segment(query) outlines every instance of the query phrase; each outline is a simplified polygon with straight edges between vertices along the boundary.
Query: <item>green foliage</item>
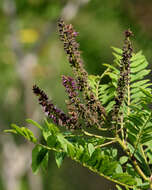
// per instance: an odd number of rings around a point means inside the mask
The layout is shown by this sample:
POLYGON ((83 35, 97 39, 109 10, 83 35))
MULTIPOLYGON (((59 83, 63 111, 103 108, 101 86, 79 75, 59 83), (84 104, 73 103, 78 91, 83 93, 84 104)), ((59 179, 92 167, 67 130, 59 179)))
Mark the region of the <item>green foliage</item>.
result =
POLYGON ((38 142, 37 141, 37 140, 34 136, 34 135, 30 129, 29 131, 29 129, 24 127, 20 127, 14 124, 13 124, 10 126, 14 129, 6 130, 5 131, 5 132, 9 132, 17 134, 22 136, 28 140, 34 143, 38 142))
MULTIPOLYGON (((137 183, 136 182, 131 176, 131 175, 125 173, 121 173, 117 170, 116 169, 119 163, 118 164, 117 157, 117 150, 106 147, 102 149, 98 148, 95 148, 95 141, 94 137, 90 138, 88 142, 84 139, 81 139, 81 141, 75 141, 75 136, 71 136, 71 134, 69 134, 70 138, 70 142, 67 138, 67 134, 65 138, 64 135, 58 130, 56 126, 51 123, 46 122, 45 120, 46 125, 46 128, 44 127, 38 127, 46 132, 46 129, 47 128, 49 134, 46 138, 46 135, 43 135, 47 145, 42 145, 39 143, 33 142, 36 143, 36 144, 32 152, 32 169, 34 173, 37 173, 40 167, 45 168, 47 166, 49 150, 54 150, 55 152, 55 159, 58 167, 61 167, 64 158, 67 156, 86 167, 102 176, 103 176, 119 184, 123 184, 128 187, 133 185, 137 183), (73 139, 73 143, 71 143, 72 141, 73 139)), ((15 129, 13 124, 13 131, 25 137, 21 129, 23 128, 15 127, 15 129)), ((105 142, 100 140, 100 144, 105 142)), ((35 122, 31 122, 34 124, 35 126, 35 122)))
MULTIPOLYGON (((97 94, 100 100, 105 107, 107 112, 110 112, 112 108, 115 103, 114 99, 116 94, 117 84, 118 79, 119 75, 119 70, 118 68, 120 64, 120 62, 122 58, 121 53, 122 55, 122 50, 114 47, 111 48, 115 51, 113 53, 114 59, 114 63, 115 65, 108 64, 104 64, 107 68, 103 74, 99 77, 91 76, 93 77, 89 78, 92 87, 94 92, 97 94), (110 78, 110 82, 107 84, 103 84, 103 78, 104 76, 108 76, 110 78)), ((144 96, 145 98, 145 94, 143 91, 147 92, 151 92, 151 90, 150 86, 152 85, 149 81, 151 81, 149 79, 145 79, 143 78, 151 72, 148 68, 147 70, 148 63, 141 51, 133 55, 131 59, 131 72, 130 77, 131 83, 129 87, 128 88, 129 97, 128 98, 130 101, 130 105, 134 105, 139 103, 144 96), (143 90, 140 89, 141 86, 143 90)))

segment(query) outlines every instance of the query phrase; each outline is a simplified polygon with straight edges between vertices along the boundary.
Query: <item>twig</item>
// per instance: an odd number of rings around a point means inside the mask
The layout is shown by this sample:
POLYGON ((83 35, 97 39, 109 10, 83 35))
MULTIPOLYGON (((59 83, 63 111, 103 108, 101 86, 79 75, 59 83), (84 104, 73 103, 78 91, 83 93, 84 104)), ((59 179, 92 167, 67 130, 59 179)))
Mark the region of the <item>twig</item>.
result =
POLYGON ((104 137, 90 133, 88 132, 83 129, 82 128, 82 132, 86 135, 92 137, 103 139, 104 138, 111 140, 114 140, 116 138, 104 137))
POLYGON ((146 181, 149 181, 149 179, 143 172, 139 166, 136 160, 137 159, 131 159, 133 158, 131 152, 130 151, 124 142, 118 137, 117 136, 117 140, 119 144, 130 159, 130 160, 134 166, 134 167, 137 172, 142 178, 143 179, 146 181))
POLYGON ((101 148, 105 146, 108 146, 109 145, 117 142, 116 138, 115 140, 113 140, 103 144, 95 146, 95 148, 101 148))

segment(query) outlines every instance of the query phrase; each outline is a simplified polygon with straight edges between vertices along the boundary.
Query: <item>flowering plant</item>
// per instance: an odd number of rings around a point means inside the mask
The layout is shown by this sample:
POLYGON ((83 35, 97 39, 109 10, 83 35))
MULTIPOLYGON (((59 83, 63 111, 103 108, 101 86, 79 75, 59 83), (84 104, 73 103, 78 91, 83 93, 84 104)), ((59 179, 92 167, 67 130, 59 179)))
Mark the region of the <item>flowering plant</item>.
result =
POLYGON ((118 190, 121 190, 122 186, 126 189, 132 189, 136 190, 152 188, 152 177, 151 173, 152 155, 151 147, 152 135, 152 110, 148 107, 152 101, 152 97, 149 79, 143 78, 151 72, 147 68, 148 64, 141 51, 137 53, 133 53, 133 49, 130 39, 132 33, 129 29, 125 33, 124 45, 122 49, 113 48, 114 64, 104 64, 107 68, 101 76, 97 76, 89 75, 84 68, 82 60, 80 56, 79 45, 76 41, 78 34, 74 29, 72 25, 67 24, 60 18, 58 25, 60 38, 64 45, 64 49, 68 57, 69 62, 73 70, 74 78, 70 76, 62 76, 62 83, 68 95, 67 105, 68 113, 65 113, 54 105, 52 101, 48 97, 45 92, 36 85, 33 86, 33 91, 44 111, 51 120, 51 122, 45 119, 45 124, 43 127, 31 119, 27 119, 28 123, 32 124, 40 129, 45 140, 45 144, 41 144, 31 131, 27 128, 22 127, 12 124, 12 129, 5 131, 18 134, 24 136, 27 140, 32 141, 35 145, 32 154, 32 169, 35 174, 40 166, 45 167, 48 161, 49 150, 55 151, 55 159, 58 167, 60 167, 65 156, 69 157, 73 160, 79 163, 96 173, 115 183, 118 190), (105 83, 103 78, 109 76, 109 82, 105 83), (59 129, 65 127, 65 131, 59 129), (120 154, 120 148, 124 154, 120 154))

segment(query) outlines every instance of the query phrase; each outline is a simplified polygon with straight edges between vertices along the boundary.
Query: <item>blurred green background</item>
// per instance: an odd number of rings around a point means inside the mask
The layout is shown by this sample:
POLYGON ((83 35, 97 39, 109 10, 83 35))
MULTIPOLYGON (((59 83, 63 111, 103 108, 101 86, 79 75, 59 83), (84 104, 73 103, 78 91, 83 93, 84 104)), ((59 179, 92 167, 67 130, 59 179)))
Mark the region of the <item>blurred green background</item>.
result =
MULTIPOLYGON (((65 55, 62 44, 59 40, 56 27, 57 19, 62 16, 67 22, 72 23, 79 33, 78 39, 87 71, 91 74, 101 74, 104 69, 102 63, 112 63, 113 58, 111 46, 115 46, 121 48, 123 44, 123 32, 130 27, 134 34, 133 40, 134 50, 138 51, 142 49, 149 62, 151 68, 152 52, 152 1, 150 0, 55 0, 0 0, 0 190, 80 190, 84 189, 93 190, 111 190, 115 189, 113 185, 105 180, 70 160, 66 159, 60 170, 58 169, 53 158, 53 151, 50 158, 48 171, 41 171, 35 176, 33 175, 30 167, 31 161, 31 151, 33 145, 28 143, 22 138, 11 135, 5 135, 2 131, 9 128, 11 123, 17 123, 22 126, 26 125, 25 118, 31 118, 39 122, 45 117, 36 99, 32 93, 32 85, 36 83, 47 92, 56 105, 66 111, 65 102, 66 95, 63 87, 61 84, 61 75, 71 75, 71 69, 65 55)), ((38 137, 40 132, 29 126, 38 137)))

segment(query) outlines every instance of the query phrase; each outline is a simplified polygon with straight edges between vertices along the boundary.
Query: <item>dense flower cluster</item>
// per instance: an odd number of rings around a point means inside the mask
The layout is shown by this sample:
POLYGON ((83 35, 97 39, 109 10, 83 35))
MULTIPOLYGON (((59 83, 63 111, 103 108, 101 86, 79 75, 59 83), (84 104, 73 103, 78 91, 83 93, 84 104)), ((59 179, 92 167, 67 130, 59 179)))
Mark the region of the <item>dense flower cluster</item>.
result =
POLYGON ((69 98, 69 101, 66 102, 68 107, 69 115, 71 115, 71 120, 73 124, 73 125, 69 127, 72 128, 80 128, 81 124, 78 121, 83 111, 83 109, 80 109, 80 99, 78 97, 78 88, 76 84, 76 82, 72 77, 66 76, 62 76, 62 83, 65 88, 69 98))
POLYGON ((69 125, 69 120, 70 120, 68 116, 62 111, 55 106, 48 98, 48 97, 45 92, 38 87, 39 86, 34 85, 33 88, 33 90, 34 94, 38 96, 39 98, 39 104, 43 107, 45 112, 48 116, 50 118, 54 121, 55 124, 63 126, 69 125))
MULTIPOLYGON (((87 126, 91 126, 95 124, 96 124, 95 119, 95 114, 97 113, 92 114, 86 105, 82 103, 78 95, 78 88, 76 82, 72 77, 62 76, 63 86, 65 87, 66 91, 68 94, 69 99, 70 100, 66 101, 69 113, 70 116, 71 114, 71 119, 73 122, 75 126, 75 128, 80 128, 83 120, 86 121, 82 123, 86 125, 87 126)), ((88 104, 89 106, 89 101, 88 104)), ((72 128, 74 128, 73 126, 72 128)))
POLYGON ((78 90, 82 91, 83 93, 84 100, 86 104, 86 108, 85 114, 88 120, 90 120, 89 125, 97 125, 98 127, 101 126, 101 121, 106 114, 105 115, 105 111, 100 101, 97 100, 90 87, 88 83, 88 74, 84 68, 82 59, 80 57, 79 45, 76 41, 76 36, 77 38, 78 33, 74 30, 72 25, 65 24, 63 20, 61 18, 58 23, 60 38, 62 42, 63 40, 64 45, 64 49, 67 55, 71 66, 72 66, 76 80, 77 86, 78 86, 78 90))
POLYGON ((64 23, 64 22, 61 18, 58 23, 59 33, 61 41, 63 41, 64 45, 64 49, 66 53, 68 56, 69 62, 73 69, 74 73, 76 76, 77 83, 80 91, 81 91, 85 88, 87 88, 87 78, 88 74, 87 73, 83 67, 83 62, 80 56, 79 45, 76 41, 76 38, 78 34, 73 28, 73 27, 70 23, 69 25, 64 23))
POLYGON ((66 92, 68 93, 69 97, 71 100, 71 102, 74 102, 76 97, 77 97, 78 93, 76 90, 78 89, 77 84, 76 86, 76 81, 71 77, 67 76, 69 77, 63 75, 62 78, 62 83, 65 88, 66 88, 66 92))
POLYGON ((118 82, 117 92, 117 96, 115 98, 115 103, 116 101, 113 111, 113 120, 119 119, 118 118, 118 114, 121 106, 123 102, 125 97, 124 96, 130 81, 130 62, 132 55, 133 50, 132 47, 129 37, 132 36, 132 32, 130 30, 126 30, 128 31, 125 31, 125 37, 123 50, 122 57, 120 64, 120 76, 118 82))
MULTIPOLYGON (((50 119, 52 119, 55 124, 57 125, 64 126, 69 129, 79 129, 81 125, 78 122, 78 115, 75 109, 72 110, 72 106, 70 107, 69 105, 69 115, 71 116, 66 115, 63 111, 57 108, 48 98, 48 97, 45 92, 38 87, 39 86, 34 85, 33 87, 33 91, 35 95, 39 97, 39 104, 43 107, 44 111, 50 119)), ((73 97, 72 93, 71 95, 71 99, 73 97)), ((75 84, 71 81, 73 85, 75 84)))

